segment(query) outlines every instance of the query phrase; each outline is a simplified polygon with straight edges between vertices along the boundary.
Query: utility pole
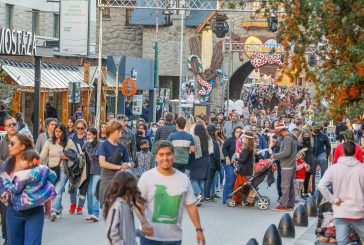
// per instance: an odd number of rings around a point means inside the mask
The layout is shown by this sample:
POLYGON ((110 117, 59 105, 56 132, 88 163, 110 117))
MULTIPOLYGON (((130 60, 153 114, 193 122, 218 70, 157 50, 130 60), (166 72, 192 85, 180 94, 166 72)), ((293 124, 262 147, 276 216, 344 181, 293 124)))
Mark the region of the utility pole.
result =
POLYGON ((158 51, 159 46, 158 39, 159 19, 159 11, 157 8, 156 13, 156 30, 155 37, 154 56, 154 82, 153 101, 153 107, 152 122, 156 122, 156 117, 157 97, 157 91, 159 84, 159 77, 158 72, 159 59, 158 55, 159 49, 158 51))
POLYGON ((98 58, 98 74, 97 93, 97 100, 96 111, 95 126, 98 130, 100 127, 101 107, 101 100, 102 80, 102 39, 103 35, 102 30, 102 14, 103 8, 101 7, 99 7, 99 48, 98 53, 99 51, 98 58))
POLYGON ((181 29, 180 46, 180 69, 179 86, 179 112, 183 111, 182 110, 181 100, 182 94, 182 88, 183 70, 183 61, 184 43, 184 20, 185 10, 181 10, 181 29))

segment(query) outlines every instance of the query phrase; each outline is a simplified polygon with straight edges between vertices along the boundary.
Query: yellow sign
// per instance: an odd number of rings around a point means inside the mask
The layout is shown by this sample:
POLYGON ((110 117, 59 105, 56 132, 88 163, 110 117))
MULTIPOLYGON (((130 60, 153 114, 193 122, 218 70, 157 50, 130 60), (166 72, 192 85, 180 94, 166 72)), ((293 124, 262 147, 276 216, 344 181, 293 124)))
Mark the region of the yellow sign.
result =
POLYGON ((257 52, 261 51, 263 47, 262 42, 260 39, 254 36, 251 36, 247 38, 245 42, 245 52, 247 56, 247 57, 251 58, 253 52, 257 52))

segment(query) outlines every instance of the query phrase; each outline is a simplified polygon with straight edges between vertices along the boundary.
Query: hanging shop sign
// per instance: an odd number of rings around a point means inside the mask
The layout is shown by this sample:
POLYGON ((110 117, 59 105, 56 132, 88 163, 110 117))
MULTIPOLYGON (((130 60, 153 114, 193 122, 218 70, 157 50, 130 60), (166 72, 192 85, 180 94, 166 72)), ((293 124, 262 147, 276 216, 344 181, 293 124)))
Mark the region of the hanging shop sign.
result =
POLYGON ((133 115, 142 115, 142 109, 143 99, 143 95, 136 95, 133 97, 132 110, 133 115))
POLYGON ((0 54, 11 55, 19 55, 23 56, 27 55, 30 56, 34 56, 36 53, 36 47, 35 34, 31 32, 28 32, 16 30, 11 30, 8 28, 0 28, 0 54))

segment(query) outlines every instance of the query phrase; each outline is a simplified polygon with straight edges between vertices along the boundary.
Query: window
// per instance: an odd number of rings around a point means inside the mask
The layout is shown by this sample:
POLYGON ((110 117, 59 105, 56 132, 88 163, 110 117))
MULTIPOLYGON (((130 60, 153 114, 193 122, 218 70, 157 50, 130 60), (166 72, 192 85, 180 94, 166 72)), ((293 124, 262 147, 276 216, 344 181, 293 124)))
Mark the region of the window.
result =
POLYGON ((131 25, 131 19, 133 11, 133 9, 131 9, 127 8, 126 11, 126 15, 125 13, 126 18, 125 21, 125 25, 131 25))
POLYGON ((13 22, 12 18, 13 14, 14 5, 6 4, 6 28, 12 29, 13 27, 13 22))
POLYGON ((60 19, 60 15, 58 14, 54 14, 53 17, 53 37, 58 38, 59 38, 59 34, 60 22, 59 23, 60 19))
POLYGON ((102 15, 103 19, 105 19, 109 20, 111 18, 110 13, 110 9, 112 8, 106 8, 102 9, 102 15))
POLYGON ((37 35, 41 34, 40 33, 39 22, 39 10, 37 10, 33 9, 32 12, 32 32, 36 34, 37 35))

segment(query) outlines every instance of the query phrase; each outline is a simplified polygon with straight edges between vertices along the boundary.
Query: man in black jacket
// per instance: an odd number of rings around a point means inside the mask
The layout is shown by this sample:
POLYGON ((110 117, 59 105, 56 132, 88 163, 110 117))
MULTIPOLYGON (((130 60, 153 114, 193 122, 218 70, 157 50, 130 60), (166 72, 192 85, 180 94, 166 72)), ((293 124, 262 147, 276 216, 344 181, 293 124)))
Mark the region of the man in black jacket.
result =
POLYGON ((155 142, 159 140, 167 140, 170 134, 177 131, 176 128, 175 124, 173 122, 173 115, 170 113, 168 113, 165 117, 166 124, 158 129, 155 136, 155 142))
POLYGON ((314 140, 314 152, 316 159, 316 164, 320 166, 321 172, 321 176, 323 176, 328 167, 328 156, 330 155, 331 151, 331 146, 328 137, 320 131, 320 127, 316 124, 313 128, 313 133, 312 133, 314 140))

